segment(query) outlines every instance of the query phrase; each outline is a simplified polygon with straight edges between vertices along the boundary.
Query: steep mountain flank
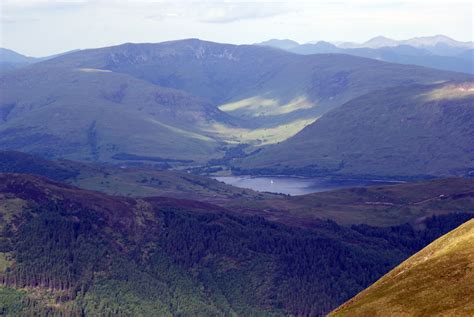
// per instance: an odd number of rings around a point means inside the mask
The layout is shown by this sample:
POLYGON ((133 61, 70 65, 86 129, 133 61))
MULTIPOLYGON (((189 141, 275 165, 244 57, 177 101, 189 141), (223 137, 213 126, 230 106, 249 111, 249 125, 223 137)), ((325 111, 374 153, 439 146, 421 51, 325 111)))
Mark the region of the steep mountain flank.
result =
POLYGON ((405 86, 386 89, 370 93, 355 99, 328 113, 293 137, 285 141, 262 150, 236 164, 236 171, 258 173, 300 174, 305 175, 334 174, 387 177, 416 177, 458 175, 458 176, 474 174, 474 106, 474 83, 471 81, 430 86, 405 86))
POLYGON ((471 220, 438 239, 391 271, 371 286, 332 312, 329 316, 426 316, 473 316, 474 309, 474 220, 471 220))

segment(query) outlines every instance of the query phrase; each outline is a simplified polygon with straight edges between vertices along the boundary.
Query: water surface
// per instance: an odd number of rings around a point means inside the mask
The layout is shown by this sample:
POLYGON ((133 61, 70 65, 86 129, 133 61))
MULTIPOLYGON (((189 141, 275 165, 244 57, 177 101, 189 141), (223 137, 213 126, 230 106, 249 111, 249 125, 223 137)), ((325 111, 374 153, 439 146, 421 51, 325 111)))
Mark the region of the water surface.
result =
POLYGON ((325 177, 306 178, 298 177, 279 176, 273 177, 238 176, 237 176, 227 176, 223 177, 214 177, 218 180, 237 187, 250 189, 262 192, 266 192, 279 193, 291 195, 300 195, 331 190, 351 187, 383 185, 401 183, 398 181, 376 180, 358 179, 336 179, 325 177))

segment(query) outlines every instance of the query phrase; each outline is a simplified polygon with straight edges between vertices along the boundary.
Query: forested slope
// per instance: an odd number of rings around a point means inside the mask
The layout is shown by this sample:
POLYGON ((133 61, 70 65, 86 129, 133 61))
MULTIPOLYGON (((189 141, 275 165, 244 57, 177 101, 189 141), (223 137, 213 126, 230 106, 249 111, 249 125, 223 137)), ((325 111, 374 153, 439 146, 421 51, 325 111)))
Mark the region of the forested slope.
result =
POLYGON ((1 253, 3 266, 1 275, 3 298, 0 306, 3 311, 14 315, 33 311, 93 315, 153 315, 216 316, 224 314, 234 314, 243 316, 290 315, 316 316, 326 313, 370 284, 404 259, 440 235, 468 219, 470 215, 460 214, 427 219, 425 231, 416 231, 407 225, 385 228, 365 226, 342 227, 331 221, 321 221, 310 228, 298 228, 270 222, 260 217, 246 217, 220 207, 198 202, 165 198, 131 199, 82 190, 34 176, 3 173, 0 177, 1 253))

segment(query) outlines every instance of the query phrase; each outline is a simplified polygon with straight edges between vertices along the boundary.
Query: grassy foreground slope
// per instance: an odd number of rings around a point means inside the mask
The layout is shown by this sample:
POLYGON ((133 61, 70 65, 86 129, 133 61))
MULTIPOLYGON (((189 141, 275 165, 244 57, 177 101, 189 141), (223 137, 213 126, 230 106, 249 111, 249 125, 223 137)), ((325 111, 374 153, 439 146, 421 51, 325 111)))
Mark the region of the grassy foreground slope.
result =
POLYGON ((438 239, 391 271, 374 284, 331 313, 330 316, 474 316, 474 220, 471 220, 438 239))

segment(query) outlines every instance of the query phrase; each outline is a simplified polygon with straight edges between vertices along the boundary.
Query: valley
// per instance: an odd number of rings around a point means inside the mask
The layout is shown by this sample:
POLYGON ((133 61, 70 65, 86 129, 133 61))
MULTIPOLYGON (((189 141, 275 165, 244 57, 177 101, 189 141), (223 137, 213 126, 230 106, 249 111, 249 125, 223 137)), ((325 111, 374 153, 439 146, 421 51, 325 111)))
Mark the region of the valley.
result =
POLYGON ((232 186, 208 177, 180 171, 159 170, 155 168, 114 166, 105 164, 91 164, 61 160, 57 161, 45 160, 32 155, 15 152, 0 152, 0 172, 43 176, 75 186, 112 195, 135 197, 163 196, 178 199, 191 199, 219 206, 242 215, 258 216, 288 225, 309 227, 323 219, 329 219, 342 225, 365 224, 376 226, 393 226, 409 223, 415 227, 422 226, 423 220, 432 216, 454 213, 474 213, 474 178, 456 178, 436 179, 386 185, 379 184, 368 187, 353 187, 293 196, 258 191, 232 186))
POLYGON ((234 168, 238 173, 251 174, 279 174, 312 176, 337 175, 351 175, 355 177, 381 177, 406 179, 439 176, 469 176, 474 169, 472 158, 474 154, 474 130, 472 125, 474 96, 474 81, 458 83, 392 88, 376 91, 355 99, 330 112, 292 137, 283 142, 265 148, 247 157, 235 160, 234 168))
MULTIPOLYGON (((401 93, 409 97, 421 90, 417 84, 431 84, 439 82, 464 82, 472 79, 471 75, 437 70, 409 65, 394 64, 340 54, 299 55, 273 48, 253 45, 232 45, 191 39, 153 44, 126 44, 96 49, 75 51, 4 74, 0 79, 1 149, 35 153, 51 158, 59 157, 83 161, 113 162, 128 161, 150 163, 159 160, 167 164, 224 169, 236 174, 241 170, 248 174, 258 173, 262 164, 266 165, 265 174, 271 174, 282 171, 266 159, 260 164, 265 154, 274 148, 281 148, 310 129, 341 109, 342 104, 372 93, 376 94, 375 101, 390 95, 397 99, 401 93), (238 146, 247 146, 239 156, 250 156, 241 163, 238 157, 230 155, 238 146), (384 97, 374 92, 385 88, 384 97)), ((324 164, 318 162, 319 174, 339 174, 342 160, 324 152, 324 164)), ((292 160, 289 154, 283 153, 277 156, 285 165, 288 161, 289 176, 307 165, 292 160)), ((471 168, 464 161, 451 169, 471 168)), ((366 175, 366 171, 343 170, 345 174, 355 173, 366 175)), ((386 176, 374 168, 375 176, 386 176)), ((306 145, 308 153, 312 151, 314 145, 306 145)))
MULTIPOLYGON (((326 316, 399 316, 450 315, 469 316, 472 312, 472 227, 474 215, 474 77, 471 42, 461 42, 439 35, 398 41, 379 36, 363 43, 299 43, 289 40, 272 40, 254 44, 228 44, 192 38, 159 42, 116 44, 76 50, 43 58, 35 58, 0 48, 0 315, 13 316, 326 316)), ((139 18, 149 23, 157 17, 139 18)), ((175 15, 160 16, 166 22, 175 15)))

